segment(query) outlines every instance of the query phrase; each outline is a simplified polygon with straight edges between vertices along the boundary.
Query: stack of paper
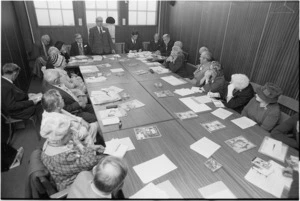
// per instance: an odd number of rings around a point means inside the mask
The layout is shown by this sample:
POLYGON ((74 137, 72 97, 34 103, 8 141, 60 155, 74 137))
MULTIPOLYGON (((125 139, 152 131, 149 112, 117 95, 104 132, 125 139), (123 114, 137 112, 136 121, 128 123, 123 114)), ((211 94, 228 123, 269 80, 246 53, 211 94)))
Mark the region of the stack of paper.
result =
POLYGON ((164 175, 176 169, 177 167, 164 155, 166 154, 164 154, 160 156, 140 164, 133 167, 134 170, 140 178, 141 179, 143 183, 147 183, 164 175))
POLYGON ((121 97, 117 94, 112 94, 112 95, 106 92, 102 91, 97 91, 97 95, 94 95, 90 97, 91 100, 94 105, 101 104, 103 104, 113 102, 120 100, 121 100, 121 97))
POLYGON ((201 104, 203 104, 208 103, 212 101, 210 97, 206 95, 202 95, 204 96, 193 97, 193 100, 198 103, 201 104))
POLYGON ((230 190, 222 181, 219 181, 214 183, 199 189, 198 189, 201 194, 203 197, 204 198, 214 199, 218 198, 225 199, 232 198, 236 198, 236 197, 230 190))
POLYGON ((98 66, 92 65, 94 66, 79 66, 81 73, 91 73, 98 72, 99 71, 97 67, 98 66))
POLYGON ((245 129, 255 125, 257 123, 252 120, 248 118, 243 116, 243 117, 232 120, 231 121, 238 126, 243 129, 245 129))
POLYGON ((250 168, 249 172, 245 175, 245 179, 251 183, 278 198, 281 198, 282 193, 285 187, 289 189, 293 180, 290 178, 283 176, 282 172, 284 167, 278 164, 271 160, 270 162, 271 164, 271 168, 274 168, 274 172, 267 176, 266 176, 260 173, 255 169, 254 168, 250 168))
POLYGON ((179 100, 182 102, 193 111, 196 113, 202 112, 205 111, 211 110, 211 108, 204 104, 200 104, 196 102, 191 98, 193 97, 188 97, 186 98, 180 98, 179 100))
POLYGON ((192 87, 191 90, 195 93, 202 93, 202 90, 198 87, 192 87))
POLYGON ((284 162, 287 153, 288 147, 288 146, 284 144, 280 141, 274 139, 267 136, 266 135, 258 151, 261 153, 262 153, 278 160, 284 163, 285 161, 284 162))
POLYGON ((125 110, 129 111, 130 110, 145 106, 145 104, 144 104, 138 100, 136 99, 134 100, 120 104, 119 106, 125 110))
POLYGON ((117 117, 113 117, 104 119, 101 120, 103 125, 104 126, 118 124, 120 123, 120 119, 117 117))
POLYGON ((126 112, 123 110, 118 109, 120 108, 110 108, 112 109, 108 109, 99 111, 100 117, 100 119, 103 119, 115 117, 122 117, 126 115, 126 112))
POLYGON ((117 68, 115 69, 110 69, 112 73, 123 72, 125 71, 121 68, 117 68))
POLYGON ((184 96, 189 95, 194 93, 195 92, 190 89, 186 88, 180 88, 182 89, 177 89, 173 92, 181 96, 184 96))
POLYGON ((218 150, 221 146, 217 144, 205 137, 204 137, 199 140, 191 145, 190 146, 191 149, 202 155, 207 158, 209 158, 214 152, 218 150))
POLYGON ((187 82, 181 79, 179 79, 171 75, 172 76, 161 77, 161 79, 165 81, 174 86, 177 86, 182 84, 186 84, 187 82))
POLYGON ((113 86, 111 86, 107 88, 103 88, 100 90, 109 93, 107 94, 113 95, 117 94, 122 91, 123 91, 123 89, 113 86))
POLYGON ((151 69, 158 74, 170 73, 170 70, 166 68, 164 68, 160 66, 156 66, 154 67, 150 67, 150 69, 151 69))
POLYGON ((224 120, 225 119, 231 115, 232 113, 233 115, 233 113, 226 110, 222 108, 220 108, 212 112, 212 114, 224 120))
POLYGON ((89 77, 85 78, 85 82, 87 83, 91 83, 102 82, 106 80, 107 78, 103 76, 98 76, 100 77, 89 77))
POLYGON ((101 61, 102 60, 102 56, 98 55, 94 55, 92 56, 94 61, 101 61))

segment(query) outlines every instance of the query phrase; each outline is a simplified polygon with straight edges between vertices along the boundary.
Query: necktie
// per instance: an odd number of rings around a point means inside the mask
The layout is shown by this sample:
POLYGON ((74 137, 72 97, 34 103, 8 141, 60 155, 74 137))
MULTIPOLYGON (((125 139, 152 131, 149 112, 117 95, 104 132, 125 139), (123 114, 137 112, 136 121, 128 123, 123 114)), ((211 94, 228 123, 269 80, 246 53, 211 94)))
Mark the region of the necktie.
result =
POLYGON ((100 34, 102 34, 102 30, 100 26, 99 28, 100 34))
POLYGON ((82 43, 79 43, 79 53, 80 55, 84 55, 83 50, 82 43))

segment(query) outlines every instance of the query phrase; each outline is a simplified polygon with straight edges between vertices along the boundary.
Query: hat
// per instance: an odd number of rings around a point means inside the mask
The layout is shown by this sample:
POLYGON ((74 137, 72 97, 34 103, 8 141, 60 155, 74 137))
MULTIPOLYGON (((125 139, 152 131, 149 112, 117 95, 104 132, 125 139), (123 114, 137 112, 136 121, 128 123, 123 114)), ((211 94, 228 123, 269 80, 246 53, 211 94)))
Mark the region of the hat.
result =
POLYGON ((282 90, 275 84, 267 82, 264 86, 258 88, 257 91, 258 96, 267 103, 276 103, 278 99, 278 97, 282 94, 282 90))
POLYGON ((55 141, 62 140, 70 131, 70 121, 69 121, 64 117, 59 117, 61 114, 55 112, 47 113, 49 112, 44 112, 43 117, 40 134, 41 134, 42 137, 47 139, 50 141, 55 141))
POLYGON ((50 58, 52 63, 54 67, 60 67, 62 65, 64 58, 62 55, 58 54, 55 54, 50 57, 52 58, 50 58))

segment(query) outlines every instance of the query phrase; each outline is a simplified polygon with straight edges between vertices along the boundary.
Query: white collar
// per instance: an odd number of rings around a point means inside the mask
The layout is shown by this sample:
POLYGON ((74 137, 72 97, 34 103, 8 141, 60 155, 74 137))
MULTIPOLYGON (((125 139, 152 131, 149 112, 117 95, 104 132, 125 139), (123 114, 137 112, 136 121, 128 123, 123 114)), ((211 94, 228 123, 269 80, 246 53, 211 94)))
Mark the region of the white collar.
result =
POLYGON ((64 146, 54 147, 48 144, 48 142, 50 141, 46 140, 43 146, 43 150, 45 154, 49 156, 53 156, 59 154, 69 151, 71 151, 73 148, 74 147, 70 144, 68 144, 64 146))
POLYGON ((13 84, 13 81, 3 76, 1 77, 13 84))
POLYGON ((90 185, 93 192, 101 198, 112 198, 112 195, 111 194, 107 194, 100 191, 96 188, 93 182, 92 180, 90 185))

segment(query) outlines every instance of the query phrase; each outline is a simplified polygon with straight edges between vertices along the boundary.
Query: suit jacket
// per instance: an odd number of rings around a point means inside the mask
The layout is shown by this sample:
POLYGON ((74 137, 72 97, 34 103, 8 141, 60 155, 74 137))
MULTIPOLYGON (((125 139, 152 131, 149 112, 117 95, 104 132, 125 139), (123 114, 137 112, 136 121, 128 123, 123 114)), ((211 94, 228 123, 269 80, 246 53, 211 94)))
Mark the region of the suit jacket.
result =
POLYGON ((139 49, 142 49, 143 50, 142 42, 138 39, 137 39, 135 44, 134 45, 132 41, 131 39, 131 38, 125 42, 125 51, 127 54, 130 50, 134 50, 139 51, 139 49))
MULTIPOLYGON (((71 56, 75 56, 79 55, 79 49, 78 44, 79 43, 75 42, 71 44, 70 55, 71 56)), ((82 45, 83 45, 83 49, 84 55, 91 55, 92 51, 91 52, 91 48, 88 43, 83 42, 82 45)))
POLYGON ((162 41, 160 51, 162 56, 168 56, 166 57, 170 56, 170 54, 172 50, 173 44, 174 46, 174 41, 172 40, 171 39, 167 45, 162 41))
POLYGON ((108 28, 104 27, 102 27, 103 31, 101 35, 99 32, 97 26, 94 27, 89 30, 89 44, 91 45, 91 49, 93 54, 99 54, 101 55, 106 54, 110 54, 112 51, 112 49, 115 49, 109 32, 108 28))
POLYGON ((174 63, 173 62, 169 62, 169 61, 164 64, 166 68, 170 69, 172 72, 177 74, 182 77, 186 77, 186 72, 185 61, 184 63, 185 58, 183 54, 179 54, 174 63))
POLYGON ((151 40, 149 46, 148 47, 148 51, 154 52, 158 50, 160 50, 162 44, 160 43, 162 43, 161 40, 158 40, 158 42, 156 44, 154 40, 151 40))
POLYGON ((23 119, 27 119, 33 115, 35 111, 35 107, 34 102, 28 99, 28 94, 23 91, 7 80, 3 78, 0 80, 2 81, 1 86, 1 105, 3 113, 10 116, 14 118, 23 119))
POLYGON ((72 112, 78 110, 82 109, 81 108, 78 102, 68 93, 60 88, 50 84, 45 81, 43 81, 42 88, 43 93, 44 93, 50 89, 55 89, 59 91, 64 101, 65 105, 63 109, 71 113, 72 112))
POLYGON ((227 104, 226 99, 228 91, 228 87, 229 83, 227 83, 223 85, 223 89, 220 90, 222 91, 219 91, 221 98, 224 101, 224 105, 229 108, 231 108, 240 114, 243 109, 254 96, 254 91, 252 86, 250 83, 247 87, 240 91, 239 90, 233 93, 233 97, 227 104))

